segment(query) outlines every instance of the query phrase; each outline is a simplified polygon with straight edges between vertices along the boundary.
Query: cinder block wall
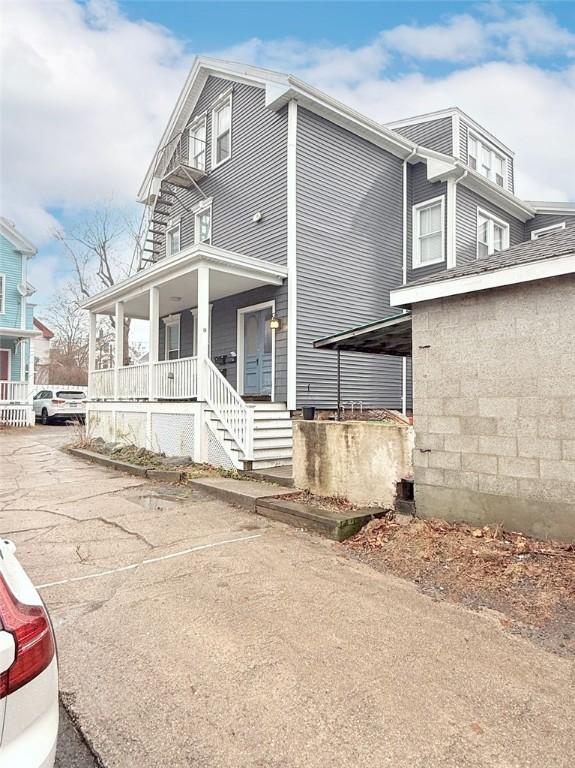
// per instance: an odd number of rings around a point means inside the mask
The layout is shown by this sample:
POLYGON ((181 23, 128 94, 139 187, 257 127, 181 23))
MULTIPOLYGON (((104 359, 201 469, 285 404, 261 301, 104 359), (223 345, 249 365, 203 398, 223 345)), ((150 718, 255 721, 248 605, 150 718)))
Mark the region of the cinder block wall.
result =
POLYGON ((413 375, 416 448, 413 456, 417 513, 423 516, 465 520, 477 524, 503 522, 507 527, 543 537, 575 539, 575 276, 548 279, 418 304, 413 306, 413 375))

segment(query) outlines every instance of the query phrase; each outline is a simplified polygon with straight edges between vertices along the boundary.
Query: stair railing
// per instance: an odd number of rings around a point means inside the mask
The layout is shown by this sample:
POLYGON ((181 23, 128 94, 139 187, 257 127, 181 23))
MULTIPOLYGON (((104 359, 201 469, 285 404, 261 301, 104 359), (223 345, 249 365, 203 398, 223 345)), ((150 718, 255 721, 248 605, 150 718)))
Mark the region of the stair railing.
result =
POLYGON ((246 405, 242 398, 210 360, 205 358, 205 395, 206 401, 230 436, 242 452, 244 460, 253 460, 254 409, 246 405))

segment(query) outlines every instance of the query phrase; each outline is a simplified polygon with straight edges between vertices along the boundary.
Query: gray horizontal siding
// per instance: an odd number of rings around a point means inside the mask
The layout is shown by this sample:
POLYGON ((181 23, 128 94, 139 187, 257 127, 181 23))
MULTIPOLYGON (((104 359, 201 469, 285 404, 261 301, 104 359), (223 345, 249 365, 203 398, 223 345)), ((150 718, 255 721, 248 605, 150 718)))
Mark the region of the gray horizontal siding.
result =
POLYGON ((535 230, 563 222, 565 222, 566 227, 570 227, 575 226, 575 214, 537 214, 534 218, 525 223, 526 234, 526 239, 530 239, 531 233, 535 230))
POLYGON ((526 240, 524 223, 509 214, 486 200, 476 193, 459 184, 457 188, 456 235, 456 262, 457 266, 474 261, 477 257, 477 211, 478 207, 490 213, 508 223, 510 227, 509 237, 511 246, 526 240))
POLYGON ((407 222, 407 242, 408 282, 425 277, 445 269, 447 264, 445 260, 447 240, 444 236, 444 262, 413 269, 413 206, 426 201, 444 195, 444 233, 446 233, 447 209, 447 182, 428 182, 427 177, 427 169, 425 164, 419 163, 408 167, 408 199, 407 222))
MULTIPOLYGON (((230 296, 214 302, 211 315, 211 358, 214 363, 216 357, 233 352, 237 353, 237 313, 239 309, 275 299, 275 312, 282 322, 282 328, 276 332, 275 349, 275 401, 285 402, 287 397, 287 283, 279 287, 266 286, 230 296)), ((188 357, 193 355, 193 315, 189 308, 180 313, 180 357, 188 357)), ((217 365, 233 387, 237 389, 237 367, 236 362, 227 361, 225 365, 217 365)), ((165 324, 160 320, 159 349, 159 359, 165 359, 165 324)))
POLYGON ((451 117, 444 117, 438 119, 393 129, 407 138, 422 146, 451 155, 453 154, 452 120, 451 117))
MULTIPOLYGON (((389 290, 402 282, 401 160, 318 116, 299 107, 297 146, 297 268, 298 274, 297 405, 336 406, 336 353, 316 350, 312 346, 315 339, 396 313, 389 305, 389 290)), ((401 402, 401 359, 342 352, 342 396, 344 400, 362 400, 365 405, 399 407, 401 402)))
MULTIPOLYGON (((207 81, 189 122, 207 110, 207 176, 197 182, 205 196, 213 198, 212 217, 212 245, 276 263, 286 264, 287 229, 286 182, 287 166, 287 111, 273 112, 265 107, 265 93, 263 89, 210 76, 207 81), (231 159, 211 170, 212 107, 217 98, 232 87, 232 150, 231 159), (253 215, 259 211, 263 218, 257 223, 253 221, 253 215)), ((194 216, 176 201, 171 210, 172 214, 181 216, 181 248, 194 243, 194 216)), ((202 195, 193 187, 187 190, 176 188, 177 195, 188 209, 202 201, 202 195)), ((182 138, 182 152, 187 156, 188 138, 185 132, 182 138)))

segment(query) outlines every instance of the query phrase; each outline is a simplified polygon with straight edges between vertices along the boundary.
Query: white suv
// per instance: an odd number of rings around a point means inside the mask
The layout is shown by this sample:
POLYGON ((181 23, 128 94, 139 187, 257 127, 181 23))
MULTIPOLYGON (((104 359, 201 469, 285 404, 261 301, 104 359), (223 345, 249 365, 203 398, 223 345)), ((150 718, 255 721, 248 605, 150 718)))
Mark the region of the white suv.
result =
POLYGON ((33 407, 36 419, 40 419, 42 424, 46 425, 52 421, 73 419, 84 420, 86 413, 86 393, 81 391, 57 390, 42 390, 35 395, 33 401, 33 407))
POLYGON ((54 636, 50 620, 41 598, 15 556, 15 546, 9 541, 0 539, 0 767, 5 768, 53 768, 55 756, 58 730, 58 670, 54 636))

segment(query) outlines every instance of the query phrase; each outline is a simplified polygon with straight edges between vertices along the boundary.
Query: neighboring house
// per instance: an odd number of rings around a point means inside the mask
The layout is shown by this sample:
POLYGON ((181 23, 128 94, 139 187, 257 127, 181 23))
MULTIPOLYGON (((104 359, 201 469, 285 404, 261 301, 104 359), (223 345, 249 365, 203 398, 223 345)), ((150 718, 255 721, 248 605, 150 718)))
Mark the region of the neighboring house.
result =
POLYGON ((575 331, 575 227, 570 227, 540 239, 519 243, 508 250, 424 278, 392 292, 392 304, 411 310, 413 334, 414 416, 416 447, 414 454, 415 497, 418 516, 467 520, 478 525, 503 523, 509 529, 521 530, 542 538, 551 537, 575 540, 575 331))
POLYGON ((43 323, 38 318, 33 318, 33 327, 42 334, 36 338, 34 342, 34 364, 35 376, 35 384, 48 383, 50 374, 50 357, 51 341, 55 334, 43 323))
MULTIPOLYGON (((129 424, 136 441, 238 467, 288 463, 291 457, 290 413, 306 405, 336 409, 338 354, 314 349, 314 340, 397 313, 390 305, 390 290, 411 280, 471 262, 557 228, 575 225, 575 206, 525 202, 514 195, 514 158, 507 147, 457 108, 385 126, 360 114, 293 76, 201 57, 194 64, 142 184, 138 198, 146 207, 149 228, 140 271, 84 303, 91 314, 90 394, 98 402, 89 407, 100 430, 113 436, 129 424), (115 315, 118 328, 124 316, 150 320, 149 364, 95 371, 96 314, 115 315)), ((411 408, 411 367, 409 358, 342 354, 340 400, 362 402, 365 407, 411 408)), ((123 340, 118 338, 116 359, 121 362, 123 340)))
POLYGON ((30 404, 30 386, 34 379, 34 339, 41 334, 33 327, 33 317, 34 305, 28 301, 34 290, 27 280, 28 260, 36 254, 36 248, 27 238, 18 231, 13 223, 4 217, 0 217, 0 422, 18 425, 34 422, 30 404))

